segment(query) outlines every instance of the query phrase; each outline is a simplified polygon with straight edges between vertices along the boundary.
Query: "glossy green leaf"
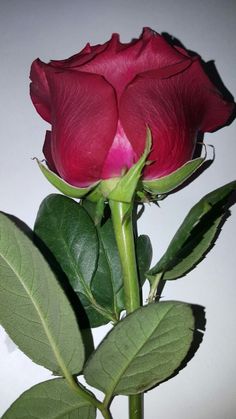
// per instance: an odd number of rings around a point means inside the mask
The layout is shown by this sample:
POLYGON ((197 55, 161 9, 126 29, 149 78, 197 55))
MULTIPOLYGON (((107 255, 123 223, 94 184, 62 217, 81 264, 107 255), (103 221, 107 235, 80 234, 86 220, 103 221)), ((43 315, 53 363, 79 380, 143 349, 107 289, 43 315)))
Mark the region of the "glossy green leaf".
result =
MULTIPOLYGON (((110 309, 117 313, 117 317, 119 312, 125 308, 124 301, 123 283, 122 276, 122 268, 121 264, 113 227, 111 219, 109 215, 107 215, 102 225, 97 225, 97 231, 101 241, 100 250, 100 258, 98 266, 98 271, 95 276, 96 277, 93 281, 94 294, 101 294, 101 298, 107 299, 107 305, 110 298, 110 309), (109 282, 104 280, 104 275, 110 278, 110 282, 112 285, 113 294, 109 296, 108 292, 109 290, 109 282)), ((146 278, 146 273, 150 267, 152 256, 152 246, 149 237, 145 235, 140 235, 135 242, 136 248, 137 264, 139 275, 140 283, 142 286, 146 278)), ((89 213, 92 218, 96 221, 96 204, 84 200, 83 205, 89 213)))
POLYGON ((220 231, 219 228, 228 210, 228 200, 232 192, 236 190, 236 180, 219 188, 208 194, 203 198, 192 208, 170 243, 167 250, 158 263, 148 272, 148 277, 152 283, 156 275, 162 273, 162 279, 167 280, 175 279, 183 276, 197 265, 212 247, 217 236, 220 231))
MULTIPOLYGON (((102 226, 97 228, 98 234, 100 238, 100 247, 98 267, 93 279, 91 288, 96 300, 102 305, 109 308, 114 314, 118 321, 120 314, 120 312, 125 309, 122 268, 119 255, 118 249, 116 244, 114 232, 111 219, 109 218, 102 226)), ((145 281, 147 272, 150 266, 152 257, 152 250, 150 240, 148 236, 141 235, 137 239, 136 246, 137 260, 137 264, 141 286, 145 281)))
POLYGON ((40 169, 48 181, 61 192, 65 195, 66 195, 73 198, 81 198, 90 193, 99 183, 94 184, 89 187, 85 188, 79 188, 71 185, 65 181, 47 167, 43 164, 37 159, 36 160, 40 169))
POLYGON ((177 188, 196 172, 197 169, 202 165, 205 160, 205 157, 199 158, 189 161, 182 166, 178 169, 169 175, 156 179, 150 180, 146 180, 142 182, 145 190, 153 195, 159 195, 166 194, 177 188))
MULTIPOLYGON (((118 251, 115 239, 114 232, 111 220, 110 219, 99 229, 98 233, 100 237, 100 257, 97 270, 92 282, 92 290, 94 295, 98 302, 105 305, 106 307, 110 307, 110 309, 116 316, 119 319, 120 312, 125 309, 122 268, 118 251)), ((137 239, 136 247, 138 272, 141 285, 145 282, 147 272, 150 266, 152 257, 152 250, 150 240, 148 236, 141 235, 137 239)))
POLYGON ((84 361, 84 348, 74 313, 63 291, 42 255, 29 239, 7 216, 0 214, 0 322, 17 346, 35 362, 49 369, 58 375, 76 374, 81 371, 84 361))
POLYGON ((97 231, 99 239, 99 259, 97 269, 92 281, 91 288, 96 300, 102 305, 109 308, 111 312, 113 312, 117 320, 119 319, 120 312, 124 307, 124 303, 122 295, 123 283, 122 269, 119 254, 117 247, 113 228, 111 219, 109 217, 102 226, 97 226, 97 231))
POLYGON ((116 394, 136 394, 149 389, 158 383, 166 379, 178 368, 185 357, 189 349, 193 338, 194 318, 190 306, 180 302, 162 302, 150 304, 137 310, 118 323, 107 336, 90 358, 85 366, 84 372, 86 381, 92 386, 102 391, 106 394, 106 401, 116 394))
POLYGON ((106 271, 106 257, 101 247, 96 227, 87 212, 82 206, 71 199, 60 195, 53 194, 47 197, 41 204, 37 217, 35 225, 35 231, 37 235, 54 255, 61 268, 67 276, 73 289, 77 293, 89 319, 91 327, 95 327, 108 322, 116 320, 116 314, 110 307, 110 298, 114 301, 113 292, 113 285, 109 276, 106 271), (99 279, 101 290, 100 294, 96 291, 95 282, 99 279))
POLYGON ((22 394, 11 406, 2 417, 2 419, 82 419, 95 419, 96 415, 95 408, 87 401, 80 396, 73 390, 71 390, 64 379, 56 379, 48 381, 36 385, 22 394))
POLYGON ((139 278, 141 286, 143 285, 147 277, 146 274, 148 270, 150 267, 152 259, 152 247, 150 239, 147 235, 140 235, 137 240, 136 245, 137 262, 138 268, 139 278))

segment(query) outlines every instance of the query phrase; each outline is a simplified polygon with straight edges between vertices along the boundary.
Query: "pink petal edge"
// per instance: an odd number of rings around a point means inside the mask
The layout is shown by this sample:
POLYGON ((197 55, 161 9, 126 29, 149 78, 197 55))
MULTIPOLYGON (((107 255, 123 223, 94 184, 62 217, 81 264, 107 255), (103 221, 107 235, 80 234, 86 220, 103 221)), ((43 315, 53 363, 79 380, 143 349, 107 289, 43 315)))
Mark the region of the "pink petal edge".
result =
POLYGON ((108 179, 108 178, 121 176, 123 172, 127 171, 134 163, 137 159, 136 153, 134 151, 128 139, 120 122, 118 120, 117 130, 111 147, 109 151, 103 166, 101 177, 103 179, 108 179))

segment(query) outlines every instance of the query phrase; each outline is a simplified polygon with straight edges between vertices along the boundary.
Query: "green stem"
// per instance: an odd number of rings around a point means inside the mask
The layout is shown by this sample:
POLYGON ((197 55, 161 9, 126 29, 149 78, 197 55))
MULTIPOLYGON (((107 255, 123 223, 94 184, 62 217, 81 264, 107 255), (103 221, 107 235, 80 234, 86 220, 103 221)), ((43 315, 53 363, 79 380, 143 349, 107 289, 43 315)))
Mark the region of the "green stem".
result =
POLYGON ((104 408, 101 408, 99 409, 102 414, 104 419, 112 419, 112 417, 108 409, 103 407, 104 408))
POLYGON ((156 274, 156 276, 153 282, 152 281, 152 286, 151 286, 148 298, 148 302, 150 303, 154 301, 155 301, 156 296, 159 283, 163 276, 163 272, 156 274))
MULTIPOLYGON (((123 274, 124 287, 125 305, 127 313, 131 313, 141 306, 141 301, 138 276, 134 241, 133 226, 132 220, 133 204, 124 203, 122 202, 110 201, 109 203, 111 211, 114 230, 117 244, 120 256, 123 274)), ((143 395, 134 395, 129 397, 129 419, 143 419, 143 395)))
POLYGON ((133 234, 132 215, 132 204, 122 203, 123 202, 110 201, 110 205, 112 216, 113 225, 122 266, 124 286, 125 304, 127 313, 130 313, 140 307, 140 297, 138 276, 136 264, 136 258, 133 234))
POLYGON ((143 399, 143 394, 139 394, 141 395, 130 396, 129 401, 129 412, 130 418, 135 419, 143 419, 143 404, 144 406, 143 399))
POLYGON ((104 419, 112 419, 111 415, 109 411, 94 395, 89 392, 79 383, 74 379, 74 377, 69 374, 68 373, 66 377, 67 382, 71 389, 84 399, 88 401, 88 402, 99 410, 103 416, 104 419))

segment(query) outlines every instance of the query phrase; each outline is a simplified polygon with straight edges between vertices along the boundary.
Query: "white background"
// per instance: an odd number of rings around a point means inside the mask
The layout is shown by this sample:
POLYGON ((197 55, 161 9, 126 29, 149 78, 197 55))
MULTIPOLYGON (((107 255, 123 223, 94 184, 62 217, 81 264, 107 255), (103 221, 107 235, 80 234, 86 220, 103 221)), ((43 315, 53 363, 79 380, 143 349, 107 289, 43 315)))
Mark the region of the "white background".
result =
MULTIPOLYGON (((226 86, 232 93, 236 94, 235 50, 236 28, 236 4, 234 0, 161 0, 124 0, 120 1, 104 0, 71 1, 53 0, 0 0, 0 39, 1 49, 0 78, 0 206, 3 211, 14 214, 32 227, 41 200, 54 190, 41 175, 32 157, 42 157, 41 149, 47 125, 35 112, 28 95, 28 76, 31 63, 38 56, 45 61, 65 58, 79 51, 88 40, 93 44, 105 42, 113 32, 119 32, 124 43, 140 35, 143 26, 149 26, 159 32, 168 32, 181 40, 187 48, 197 51, 205 61, 215 59, 216 66, 226 86)), ((234 419, 236 415, 236 368, 235 355, 236 351, 235 324, 236 307, 235 303, 236 291, 235 279, 236 257, 235 252, 236 212, 234 208, 213 250, 194 272, 183 279, 167 284, 164 293, 165 299, 177 299, 206 306, 207 326, 202 345, 187 367, 173 379, 163 384, 145 396, 145 419, 234 419)), ((153 206, 147 208, 140 225, 140 232, 150 234, 155 249, 154 260, 161 256, 173 235, 186 214, 196 201, 209 191, 235 178, 236 135, 236 123, 222 130, 205 136, 205 142, 216 147, 216 161, 204 174, 188 187, 164 201, 159 209, 153 206)), ((0 415, 27 388, 50 377, 50 372, 34 364, 11 343, 2 328, 0 334, 0 415)), ((115 419, 127 419, 126 397, 115 399, 112 411, 115 419)), ((106 329, 102 328, 96 331, 96 341, 100 340, 106 329)))

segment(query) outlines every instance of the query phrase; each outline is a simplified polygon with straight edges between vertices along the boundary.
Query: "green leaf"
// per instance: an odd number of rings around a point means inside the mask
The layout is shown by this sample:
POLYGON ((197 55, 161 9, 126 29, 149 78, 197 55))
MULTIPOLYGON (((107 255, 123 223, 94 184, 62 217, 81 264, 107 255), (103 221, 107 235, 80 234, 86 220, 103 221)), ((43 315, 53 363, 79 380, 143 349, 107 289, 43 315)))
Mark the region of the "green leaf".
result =
POLYGON ((96 415, 95 409, 89 402, 84 399, 73 390, 71 390, 64 379, 55 379, 38 384, 25 392, 17 399, 2 417, 2 419, 83 419, 95 419, 96 415))
MULTIPOLYGON (((120 311, 125 309, 122 273, 122 267, 120 262, 120 258, 116 242, 114 231, 110 214, 106 215, 102 225, 97 225, 97 231, 100 238, 100 257, 96 274, 92 284, 94 294, 98 295, 98 298, 106 299, 106 304, 110 304, 110 309, 116 313, 118 319, 120 311), (109 296, 109 290, 111 291, 109 296)), ((142 286, 146 278, 146 273, 150 267, 152 256, 152 247, 149 237, 145 235, 140 235, 136 241, 136 252, 139 277, 142 286)), ((89 213, 92 218, 96 221, 96 204, 87 201, 87 199, 83 201, 83 205, 89 213)), ((107 205, 105 208, 105 213, 107 213, 108 207, 107 205)))
POLYGON ((118 321, 120 313, 124 308, 124 303, 122 289, 123 291, 123 277, 119 254, 116 242, 111 218, 108 218, 101 226, 97 226, 97 231, 99 239, 99 257, 97 269, 92 281, 91 288, 95 299, 102 305, 108 308, 114 315, 114 316, 118 321))
POLYGON ((229 207, 228 202, 231 193, 236 190, 236 180, 219 188, 208 194, 197 203, 190 211, 170 243, 166 252, 159 261, 148 273, 148 277, 152 283, 157 275, 163 272, 162 279, 167 280, 175 279, 183 276, 196 266, 203 258, 211 248, 220 230, 219 228, 227 213, 229 207))
POLYGON ((76 374, 81 371, 84 361, 84 348, 74 313, 63 291, 42 255, 29 239, 7 216, 0 214, 0 322, 10 336, 23 352, 35 362, 49 369, 58 375, 76 374))
POLYGON ((103 267, 103 252, 99 246, 99 240, 96 228, 92 220, 86 211, 82 206, 71 199, 60 195, 53 194, 48 196, 41 204, 37 217, 35 225, 35 231, 38 236, 53 254, 62 269, 67 276, 72 287, 79 297, 88 317, 91 327, 95 327, 108 322, 116 320, 115 314, 110 308, 110 302, 106 304, 112 293, 110 280, 106 276, 103 267), (98 295, 94 290, 94 280, 100 274, 101 281, 101 287, 105 293, 102 299, 97 299, 98 295))
POLYGON ((84 372, 86 381, 92 386, 102 391, 106 394, 106 401, 109 401, 112 396, 116 394, 136 394, 147 390, 166 379, 178 368, 185 357, 191 345, 193 335, 194 319, 190 305, 179 302, 162 302, 150 304, 137 310, 118 323, 107 336, 90 358, 85 366, 84 372))
POLYGON ((142 183, 145 190, 153 195, 159 195, 166 194, 170 192, 175 189, 187 180, 191 176, 195 173, 198 168, 202 165, 205 160, 205 157, 199 158, 189 161, 182 166, 178 169, 169 175, 156 179, 143 181, 142 183))
POLYGON ((150 266, 152 259, 152 247, 150 239, 147 235, 140 235, 137 240, 136 243, 137 264, 138 266, 139 278, 141 286, 143 285, 147 277, 146 274, 150 266))
MULTIPOLYGON (((112 222, 110 218, 99 228, 97 228, 100 239, 100 252, 98 266, 97 270, 92 281, 92 292, 98 302, 112 311, 118 320, 121 312, 125 308, 122 267, 120 262, 120 258, 115 238, 112 222)), ((136 244, 137 262, 140 282, 142 286, 146 278, 146 273, 150 266, 152 255, 152 250, 150 240, 148 236, 142 235, 137 238, 136 244)))
POLYGON ((37 159, 36 160, 40 169, 48 181, 61 192, 65 195, 66 195, 73 198, 81 198, 90 193, 97 186, 98 186, 99 182, 90 186, 91 187, 83 188, 79 188, 71 185, 65 181, 43 164, 37 159))

